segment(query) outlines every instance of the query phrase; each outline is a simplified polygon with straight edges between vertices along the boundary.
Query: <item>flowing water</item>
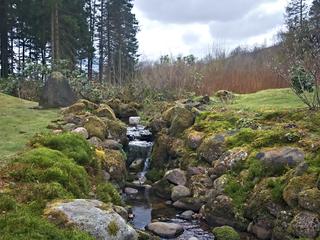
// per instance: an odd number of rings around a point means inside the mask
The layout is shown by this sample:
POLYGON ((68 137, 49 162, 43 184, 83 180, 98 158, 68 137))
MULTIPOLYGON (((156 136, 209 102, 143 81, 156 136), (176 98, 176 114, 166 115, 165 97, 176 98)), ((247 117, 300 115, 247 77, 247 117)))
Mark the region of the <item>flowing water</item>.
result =
POLYGON ((151 132, 142 125, 128 127, 127 134, 130 141, 128 149, 128 161, 130 165, 135 159, 143 159, 143 169, 135 175, 136 179, 132 183, 139 191, 138 195, 132 196, 125 196, 126 203, 132 206, 132 210, 134 217, 131 222, 134 227, 138 229, 144 230, 146 225, 147 225, 153 220, 165 221, 173 223, 178 223, 184 227, 184 233, 177 238, 174 239, 179 240, 187 240, 192 237, 195 237, 200 240, 210 240, 214 239, 213 235, 208 230, 207 226, 202 222, 198 220, 191 220, 189 221, 180 219, 179 216, 181 213, 161 199, 157 198, 150 193, 150 186, 144 185, 146 180, 145 176, 148 171, 150 163, 150 159, 153 143, 153 138, 151 132))

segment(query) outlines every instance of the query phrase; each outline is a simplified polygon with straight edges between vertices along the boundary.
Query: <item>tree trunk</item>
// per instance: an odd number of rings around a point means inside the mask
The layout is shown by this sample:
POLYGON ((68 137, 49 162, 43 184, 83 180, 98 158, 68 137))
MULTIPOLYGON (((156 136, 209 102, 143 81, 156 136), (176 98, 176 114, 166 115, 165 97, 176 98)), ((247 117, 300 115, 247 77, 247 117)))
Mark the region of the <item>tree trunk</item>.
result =
POLYGON ((99 42, 99 82, 101 82, 102 84, 103 74, 104 54, 104 30, 104 21, 103 23, 105 11, 104 4, 104 0, 101 0, 100 11, 101 16, 100 17, 99 42))
POLYGON ((1 73, 0 77, 7 78, 9 73, 9 66, 8 55, 9 57, 8 48, 8 4, 7 0, 0 0, 0 41, 1 47, 0 45, 1 57, 0 56, 1 64, 1 73))
POLYGON ((59 30, 59 20, 58 7, 58 3, 56 2, 53 7, 52 9, 51 16, 51 38, 52 56, 52 62, 55 63, 60 59, 60 46, 59 39, 60 41, 59 30))

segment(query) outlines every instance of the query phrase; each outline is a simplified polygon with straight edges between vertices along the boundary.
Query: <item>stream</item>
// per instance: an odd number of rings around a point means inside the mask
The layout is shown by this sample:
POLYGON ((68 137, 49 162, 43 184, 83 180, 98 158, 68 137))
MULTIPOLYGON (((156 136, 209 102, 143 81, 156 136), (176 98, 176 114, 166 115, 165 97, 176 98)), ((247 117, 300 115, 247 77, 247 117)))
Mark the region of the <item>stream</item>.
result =
MULTIPOLYGON (((138 125, 131 126, 127 128, 127 135, 129 139, 128 154, 128 159, 129 165, 134 165, 139 166, 133 172, 130 166, 129 170, 129 174, 131 174, 133 179, 129 187, 132 189, 137 189, 138 193, 132 194, 128 193, 124 196, 126 203, 132 207, 133 218, 130 223, 137 229, 144 230, 146 225, 147 225, 154 220, 180 224, 184 229, 184 233, 178 237, 173 239, 180 240, 187 240, 191 238, 201 240, 213 240, 214 236, 210 232, 206 224, 198 220, 184 220, 178 217, 182 212, 175 209, 167 202, 154 196, 153 195, 150 190, 151 186, 146 184, 146 173, 148 172, 150 163, 150 156, 152 151, 153 141, 152 133, 142 125, 136 124, 138 125)), ((139 122, 136 118, 134 122, 139 122)))

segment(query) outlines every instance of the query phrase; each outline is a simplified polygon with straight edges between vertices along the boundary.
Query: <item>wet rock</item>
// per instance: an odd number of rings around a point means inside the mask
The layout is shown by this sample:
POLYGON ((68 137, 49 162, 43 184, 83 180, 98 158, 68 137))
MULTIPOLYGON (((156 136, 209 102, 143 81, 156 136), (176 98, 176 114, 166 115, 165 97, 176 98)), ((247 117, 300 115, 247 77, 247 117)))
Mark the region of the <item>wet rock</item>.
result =
POLYGON ((139 125, 140 123, 141 118, 139 117, 130 117, 129 120, 129 124, 135 126, 139 125))
POLYGON ((204 140, 198 149, 198 151, 197 151, 200 158, 204 160, 210 164, 212 164, 212 163, 220 158, 225 150, 225 140, 224 136, 220 135, 215 135, 204 140))
POLYGON ((298 202, 300 206, 304 209, 309 210, 312 212, 315 212, 320 213, 320 190, 317 188, 313 188, 311 189, 305 190, 299 193, 298 198, 298 202))
POLYGON ((135 125, 137 126, 131 126, 127 128, 127 135, 130 141, 135 140, 146 141, 151 142, 153 139, 152 133, 151 133, 149 129, 148 130, 145 126, 139 125, 135 125))
POLYGON ((40 97, 39 105, 42 107, 47 108, 51 108, 66 107, 71 105, 76 102, 77 98, 75 94, 69 84, 68 80, 59 72, 52 72, 44 86, 43 90, 40 97))
POLYGON ((109 240, 114 239, 129 239, 136 240, 138 237, 136 231, 131 226, 127 225, 126 221, 110 207, 99 201, 95 200, 90 200, 78 199, 74 200, 50 203, 45 210, 44 214, 46 218, 55 223, 59 224, 59 226, 74 226, 88 233, 97 239, 109 240))
POLYGON ((115 120, 113 121, 117 120, 117 119, 114 112, 111 107, 106 104, 101 104, 98 109, 93 113, 99 117, 105 117, 109 119, 110 120, 115 120))
POLYGON ((136 189, 128 187, 126 187, 124 191, 127 195, 137 195, 139 191, 136 189))
POLYGON ((257 158, 270 170, 272 170, 276 173, 280 172, 287 167, 295 167, 305 160, 304 159, 305 155, 304 154, 300 149, 288 147, 283 148, 270 150, 270 151, 261 152, 257 154, 257 158))
POLYGON ((152 142, 142 141, 139 140, 129 141, 129 146, 128 163, 131 164, 134 160, 139 159, 145 159, 149 157, 153 144, 152 142))
POLYGON ((141 159, 137 159, 132 162, 129 167, 130 170, 136 172, 142 171, 142 170, 144 166, 144 159, 139 158, 141 159))
POLYGON ((224 174, 228 171, 233 169, 235 167, 242 161, 244 161, 247 157, 248 156, 247 152, 246 152, 242 150, 232 150, 226 152, 214 163, 214 167, 212 172, 210 173, 215 175, 215 177, 218 177, 224 174))
POLYGON ((192 131, 190 132, 189 132, 187 136, 187 140, 186 142, 188 147, 194 150, 196 150, 201 144, 205 136, 205 134, 201 132, 196 131, 192 131))
POLYGON ((184 212, 180 215, 181 220, 182 219, 187 220, 192 220, 194 214, 195 214, 192 210, 188 210, 184 212))
POLYGON ((155 234, 161 237, 166 238, 172 238, 177 237, 183 233, 184 231, 183 227, 181 225, 173 223, 161 222, 155 222, 147 225, 146 229, 155 234))
POLYGON ((75 129, 71 132, 78 134, 82 136, 86 139, 89 137, 88 131, 84 128, 82 127, 80 127, 75 129))
POLYGON ((215 237, 216 240, 240 240, 240 236, 232 227, 228 226, 224 226, 220 227, 217 227, 213 229, 213 233, 215 237))
POLYGON ((290 228, 292 229, 292 232, 295 236, 303 238, 313 238, 317 237, 320 231, 320 221, 317 214, 305 211, 303 211, 296 215, 293 220, 290 224, 290 228))
POLYGON ((171 199, 174 201, 176 201, 182 198, 188 197, 192 194, 191 193, 190 189, 184 186, 180 185, 173 187, 171 195, 171 199))
POLYGON ((165 174, 164 178, 166 179, 173 184, 178 185, 186 185, 187 180, 185 171, 184 171, 180 169, 174 169, 165 173, 165 174))
POLYGON ((105 139, 106 128, 106 124, 99 118, 95 116, 91 116, 87 118, 85 123, 84 126, 88 132, 89 133, 89 137, 97 137, 103 140, 105 139))

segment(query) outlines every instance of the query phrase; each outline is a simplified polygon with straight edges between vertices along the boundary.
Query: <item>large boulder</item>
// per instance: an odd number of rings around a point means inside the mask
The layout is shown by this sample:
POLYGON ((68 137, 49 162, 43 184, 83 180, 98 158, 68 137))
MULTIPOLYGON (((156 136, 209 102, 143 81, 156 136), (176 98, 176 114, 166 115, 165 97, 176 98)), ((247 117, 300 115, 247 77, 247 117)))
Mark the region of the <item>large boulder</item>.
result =
POLYGON ((170 147, 171 139, 168 135, 164 134, 159 134, 153 146, 152 152, 151 163, 151 168, 164 169, 169 160, 169 151, 170 147))
POLYGON ((77 98, 75 93, 73 91, 69 84, 68 80, 59 72, 53 72, 49 77, 46 83, 45 84, 44 88, 40 97, 39 105, 42 107, 47 108, 53 108, 66 107, 71 105, 76 102, 77 98))
POLYGON ((126 125, 122 122, 118 120, 111 120, 103 118, 104 122, 106 125, 106 136, 108 139, 112 139, 117 141, 121 143, 122 145, 126 145, 128 141, 127 134, 127 130, 126 125))
POLYGON ((225 140, 224 136, 220 135, 216 135, 205 139, 202 143, 198 149, 198 154, 200 158, 204 160, 210 164, 217 160, 221 157, 225 150, 225 140))
POLYGON ((304 161, 304 157, 305 157, 304 153, 299 149, 290 147, 284 147, 284 148, 268 150, 268 151, 261 152, 257 154, 257 158, 261 161, 266 168, 272 171, 276 174, 281 174, 284 169, 288 167, 292 168, 295 167, 304 161))
POLYGON ((185 130, 193 125, 195 120, 195 115, 189 110, 182 106, 176 106, 170 108, 163 113, 163 118, 168 124, 169 122, 170 129, 169 127, 169 132, 171 136, 177 136, 184 132, 184 130, 185 130))
POLYGON ((195 131, 191 131, 187 134, 187 138, 186 142, 188 147, 194 150, 196 150, 201 144, 205 136, 205 134, 201 132, 195 131))
POLYGON ((315 213, 304 211, 302 212, 298 213, 294 218, 290 224, 290 229, 292 230, 292 234, 298 237, 303 238, 313 238, 317 237, 320 232, 320 221, 318 215, 315 213))
POLYGON ((171 196, 172 188, 175 186, 167 181, 167 180, 163 178, 163 179, 160 180, 156 182, 152 185, 152 190, 158 197, 169 200, 171 199, 171 196))
POLYGON ((173 223, 161 222, 154 222, 147 225, 146 229, 158 236, 162 237, 163 238, 173 238, 177 237, 183 233, 184 231, 183 227, 181 225, 173 223))
POLYGON ((134 240, 138 239, 137 233, 132 227, 128 225, 124 219, 109 206, 97 200, 90 200, 79 199, 75 200, 71 200, 51 203, 46 207, 44 214, 46 218, 60 226, 74 226, 88 233, 97 239, 106 240, 134 240))

